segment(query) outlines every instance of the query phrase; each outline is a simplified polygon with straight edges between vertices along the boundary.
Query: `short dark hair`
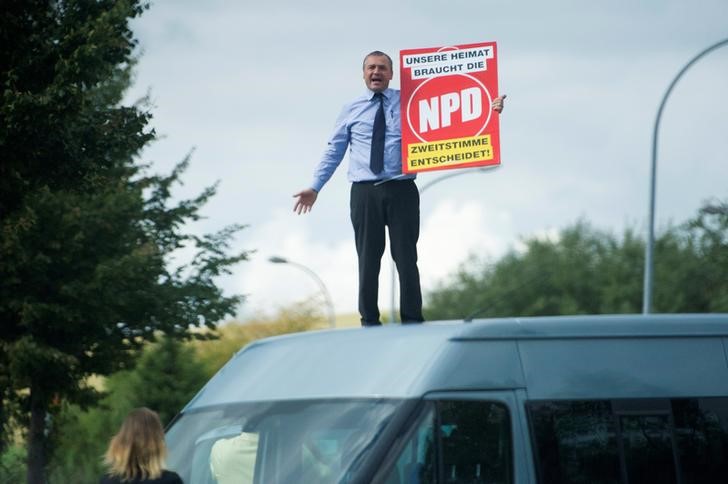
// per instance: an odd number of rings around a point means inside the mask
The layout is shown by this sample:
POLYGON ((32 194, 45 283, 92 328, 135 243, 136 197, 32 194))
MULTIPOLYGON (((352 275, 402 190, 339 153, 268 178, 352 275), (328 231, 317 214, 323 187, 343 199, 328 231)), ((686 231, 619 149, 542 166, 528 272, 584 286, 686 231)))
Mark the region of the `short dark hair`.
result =
POLYGON ((366 64, 366 59, 371 56, 382 56, 387 58, 390 68, 390 70, 393 70, 393 63, 391 57, 385 53, 381 51, 375 50, 366 55, 364 59, 362 64, 362 68, 365 68, 366 64))

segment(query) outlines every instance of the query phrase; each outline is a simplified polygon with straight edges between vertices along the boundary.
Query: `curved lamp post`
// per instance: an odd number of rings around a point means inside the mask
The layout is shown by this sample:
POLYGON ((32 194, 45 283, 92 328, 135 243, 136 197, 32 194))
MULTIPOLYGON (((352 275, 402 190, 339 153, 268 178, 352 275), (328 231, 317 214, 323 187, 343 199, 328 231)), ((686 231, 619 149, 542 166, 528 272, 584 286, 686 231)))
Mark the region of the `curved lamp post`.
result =
MULTIPOLYGON (((465 169, 445 174, 438 177, 430 181, 419 188, 420 196, 428 189, 434 185, 445 180, 458 176, 477 173, 480 172, 488 172, 493 171, 502 165, 493 165, 471 169, 465 169)), ((396 264, 392 259, 391 270, 391 293, 390 316, 390 322, 394 322, 396 319, 395 309, 396 305, 396 264)))
POLYGON ((652 307, 653 270, 654 264, 653 255, 654 239, 655 200, 656 182, 656 170, 658 130, 663 110, 668 98, 676 84, 686 71, 701 58, 710 52, 722 46, 728 45, 728 38, 716 43, 705 49, 689 61, 678 73, 672 81, 669 86, 663 97, 656 116, 653 132, 651 165, 650 188, 648 214, 648 238, 646 246, 644 278, 643 299, 643 314, 650 314, 652 307))
POLYGON ((332 329, 336 327, 336 323, 334 307, 328 290, 323 282, 318 275, 309 268, 303 265, 278 256, 273 256, 268 259, 270 263, 279 264, 286 264, 294 266, 302 270, 311 276, 319 286, 324 296, 328 312, 329 325, 332 329))

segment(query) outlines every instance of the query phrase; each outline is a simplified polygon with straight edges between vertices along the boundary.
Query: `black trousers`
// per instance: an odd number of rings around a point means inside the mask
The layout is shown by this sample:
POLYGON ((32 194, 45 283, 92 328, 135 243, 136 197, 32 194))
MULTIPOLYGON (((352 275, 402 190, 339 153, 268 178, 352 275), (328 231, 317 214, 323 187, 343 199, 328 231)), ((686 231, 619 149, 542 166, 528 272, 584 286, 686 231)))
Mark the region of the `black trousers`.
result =
POLYGON ((380 325, 380 314, 377 302, 380 266, 385 247, 385 227, 388 227, 391 245, 390 250, 399 275, 400 293, 400 315, 402 323, 422 322, 422 300, 418 267, 416 246, 419 235, 419 191, 413 180, 388 181, 377 185, 370 182, 353 183, 351 187, 350 202, 350 213, 355 235, 355 240, 358 257, 359 287, 358 304, 362 325, 380 325))

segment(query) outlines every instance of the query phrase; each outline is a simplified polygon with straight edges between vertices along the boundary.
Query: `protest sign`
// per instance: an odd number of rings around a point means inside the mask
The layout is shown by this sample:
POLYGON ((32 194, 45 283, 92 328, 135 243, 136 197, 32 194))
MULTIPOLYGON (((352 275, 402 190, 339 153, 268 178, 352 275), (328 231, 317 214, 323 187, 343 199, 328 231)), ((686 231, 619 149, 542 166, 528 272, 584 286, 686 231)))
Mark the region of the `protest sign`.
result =
POLYGON ((498 115, 490 109, 492 101, 498 94, 497 61, 496 42, 479 43, 441 47, 404 50, 400 52, 402 139, 402 161, 404 173, 410 173, 500 164, 499 125, 498 115))

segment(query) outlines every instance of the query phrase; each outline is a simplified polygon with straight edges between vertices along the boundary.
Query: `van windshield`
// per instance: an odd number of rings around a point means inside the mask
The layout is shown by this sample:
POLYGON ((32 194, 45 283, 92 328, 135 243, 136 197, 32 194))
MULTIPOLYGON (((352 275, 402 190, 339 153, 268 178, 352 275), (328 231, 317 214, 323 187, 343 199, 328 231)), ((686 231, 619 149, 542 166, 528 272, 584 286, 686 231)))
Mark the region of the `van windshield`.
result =
POLYGON ((361 482, 368 461, 379 454, 371 450, 387 447, 400 422, 416 403, 409 401, 372 399, 368 400, 317 400, 264 402, 224 405, 192 410, 181 415, 167 432, 168 455, 168 468, 179 473, 187 484, 264 483, 268 484, 297 482, 340 483, 361 482))

